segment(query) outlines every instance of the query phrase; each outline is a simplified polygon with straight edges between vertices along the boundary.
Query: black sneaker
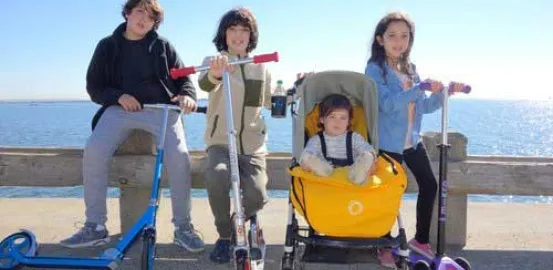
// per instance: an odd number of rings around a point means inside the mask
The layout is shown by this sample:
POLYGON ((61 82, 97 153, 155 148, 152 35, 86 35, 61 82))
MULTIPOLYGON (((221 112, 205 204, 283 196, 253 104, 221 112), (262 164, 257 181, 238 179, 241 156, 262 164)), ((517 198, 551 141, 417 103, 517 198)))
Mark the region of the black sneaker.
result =
POLYGON ((212 261, 221 264, 230 262, 230 246, 231 244, 229 239, 218 239, 215 244, 215 246, 213 250, 210 255, 211 262, 212 261))
POLYGON ((80 230, 70 237, 65 239, 61 240, 60 245, 64 247, 71 248, 75 248, 92 247, 104 245, 110 241, 109 232, 104 228, 100 230, 97 230, 97 224, 86 222, 80 230))

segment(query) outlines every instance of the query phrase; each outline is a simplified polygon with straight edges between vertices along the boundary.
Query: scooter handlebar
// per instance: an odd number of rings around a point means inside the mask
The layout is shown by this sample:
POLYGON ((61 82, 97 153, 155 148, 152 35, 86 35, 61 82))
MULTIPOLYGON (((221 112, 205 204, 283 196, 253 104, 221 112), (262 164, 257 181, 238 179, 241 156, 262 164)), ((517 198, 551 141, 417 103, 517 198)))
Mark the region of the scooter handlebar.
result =
POLYGON ((428 91, 431 90, 431 83, 429 82, 422 82, 419 84, 419 88, 424 91, 428 91))
POLYGON ((275 53, 264 54, 253 56, 253 63, 257 64, 259 63, 274 62, 278 62, 279 60, 278 52, 273 52, 275 53))
MULTIPOLYGON (((451 82, 448 87, 448 92, 449 94, 456 93, 463 93, 467 94, 471 92, 471 86, 467 85, 461 89, 456 91, 455 92, 454 85, 456 83, 452 82, 451 82)), ((431 91, 432 87, 432 86, 430 82, 422 82, 419 84, 419 88, 422 90, 427 91, 431 91)))
POLYGON ((171 69, 170 74, 172 79, 177 79, 181 77, 183 77, 196 73, 196 68, 194 66, 188 67, 187 67, 176 69, 177 68, 171 69))
MULTIPOLYGON (((278 62, 279 60, 278 52, 273 52, 275 53, 263 54, 254 56, 249 58, 239 59, 234 60, 228 63, 230 65, 243 64, 248 63, 252 63, 257 64, 269 62, 278 62)), ((205 65, 201 66, 195 66, 180 68, 175 68, 170 70, 170 75, 172 79, 177 79, 181 77, 187 76, 195 73, 201 71, 209 70, 210 65, 205 65)))
POLYGON ((202 113, 206 114, 207 112, 207 106, 198 106, 196 110, 196 113, 202 113))
POLYGON ((450 94, 455 93, 463 93, 467 94, 471 92, 471 86, 467 85, 465 86, 461 89, 456 91, 454 85, 455 87, 455 82, 450 82, 449 87, 448 85, 448 90, 450 94))
MULTIPOLYGON (((143 107, 145 108, 162 109, 166 106, 167 106, 169 110, 181 111, 181 109, 178 105, 160 104, 144 104, 143 107)), ((204 113, 204 115, 207 111, 207 107, 205 106, 198 106, 195 112, 198 113, 204 113)))

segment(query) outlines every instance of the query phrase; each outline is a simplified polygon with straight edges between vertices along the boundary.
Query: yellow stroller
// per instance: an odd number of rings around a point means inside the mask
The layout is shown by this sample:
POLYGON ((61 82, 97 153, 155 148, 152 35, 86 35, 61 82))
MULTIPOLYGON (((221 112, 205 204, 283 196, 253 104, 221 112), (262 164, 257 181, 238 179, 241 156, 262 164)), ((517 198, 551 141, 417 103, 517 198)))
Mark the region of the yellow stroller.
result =
POLYGON ((309 75, 297 81, 292 89, 288 91, 288 95, 294 95, 297 105, 292 104, 293 133, 293 161, 288 173, 292 176, 289 197, 289 210, 281 269, 288 270, 300 269, 300 264, 305 262, 344 263, 356 262, 345 259, 336 250, 354 251, 369 255, 369 250, 379 247, 393 247, 398 268, 407 270, 407 240, 399 212, 400 205, 407 183, 407 177, 400 164, 385 155, 379 155, 377 162, 377 169, 369 184, 357 186, 348 181, 347 168, 336 168, 331 176, 323 178, 309 172, 303 171, 297 162, 308 139, 319 132, 318 103, 329 94, 342 94, 349 98, 354 108, 351 129, 364 137, 378 150, 377 122, 378 104, 378 95, 375 83, 369 77, 359 73, 343 71, 328 71, 309 75), (389 233, 397 219, 399 232, 396 237, 392 237, 389 233), (296 214, 302 215, 308 226, 300 226, 296 214), (323 256, 319 251, 330 248, 334 256, 323 256), (300 247, 305 251, 300 254, 300 247))

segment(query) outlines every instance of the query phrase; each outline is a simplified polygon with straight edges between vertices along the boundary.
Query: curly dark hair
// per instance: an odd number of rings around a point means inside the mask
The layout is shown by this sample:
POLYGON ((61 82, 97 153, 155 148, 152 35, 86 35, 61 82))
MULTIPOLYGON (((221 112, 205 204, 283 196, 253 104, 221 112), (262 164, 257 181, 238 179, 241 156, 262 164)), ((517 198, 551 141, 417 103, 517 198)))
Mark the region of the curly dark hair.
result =
POLYGON ((163 9, 157 0, 128 0, 123 6, 121 14, 126 21, 126 15, 130 14, 135 7, 140 6, 144 7, 147 11, 152 13, 155 23, 153 27, 154 30, 157 30, 159 26, 163 21, 164 17, 164 11, 163 9))
POLYGON ((215 44, 217 51, 228 51, 228 46, 226 42, 226 30, 231 27, 238 25, 249 28, 250 32, 250 38, 248 46, 246 50, 247 54, 256 48, 258 41, 258 36, 259 36, 257 23, 255 18, 253 14, 249 9, 242 7, 231 10, 224 14, 220 21, 216 35, 213 40, 214 45, 215 44))

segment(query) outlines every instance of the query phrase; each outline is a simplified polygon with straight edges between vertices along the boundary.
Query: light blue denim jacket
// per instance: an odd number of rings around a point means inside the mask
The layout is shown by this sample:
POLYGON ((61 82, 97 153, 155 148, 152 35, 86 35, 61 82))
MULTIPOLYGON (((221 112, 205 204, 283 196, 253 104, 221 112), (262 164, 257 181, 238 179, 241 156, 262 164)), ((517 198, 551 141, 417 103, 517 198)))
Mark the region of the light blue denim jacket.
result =
POLYGON ((415 103, 415 115, 410 137, 411 143, 414 147, 421 141, 420 131, 423 114, 431 113, 441 108, 444 96, 443 93, 434 93, 428 96, 419 88, 420 79, 413 64, 414 78, 414 86, 407 90, 403 89, 401 81, 395 72, 385 63, 384 67, 387 71, 385 80, 381 69, 376 62, 371 62, 366 65, 365 74, 374 80, 378 88, 379 103, 378 122, 378 126, 379 148, 385 151, 403 154, 406 138, 408 126, 408 105, 411 101, 415 103))

